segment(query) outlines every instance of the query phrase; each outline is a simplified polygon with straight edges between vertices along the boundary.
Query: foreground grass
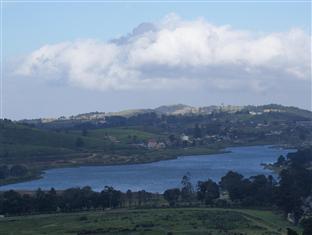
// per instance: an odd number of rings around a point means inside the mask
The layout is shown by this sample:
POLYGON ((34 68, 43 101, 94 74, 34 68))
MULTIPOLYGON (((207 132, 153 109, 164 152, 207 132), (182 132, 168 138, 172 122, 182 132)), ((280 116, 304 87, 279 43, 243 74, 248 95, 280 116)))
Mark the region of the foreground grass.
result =
POLYGON ((268 211, 250 210, 203 208, 179 208, 177 209, 151 209, 129 210, 114 210, 102 212, 92 212, 61 214, 27 216, 13 217, 0 219, 0 234, 11 235, 38 235, 46 234, 50 235, 63 234, 89 235, 102 234, 184 234, 227 235, 241 234, 252 235, 281 235, 286 234, 286 228, 290 227, 294 229, 287 221, 283 220, 281 216, 268 211))

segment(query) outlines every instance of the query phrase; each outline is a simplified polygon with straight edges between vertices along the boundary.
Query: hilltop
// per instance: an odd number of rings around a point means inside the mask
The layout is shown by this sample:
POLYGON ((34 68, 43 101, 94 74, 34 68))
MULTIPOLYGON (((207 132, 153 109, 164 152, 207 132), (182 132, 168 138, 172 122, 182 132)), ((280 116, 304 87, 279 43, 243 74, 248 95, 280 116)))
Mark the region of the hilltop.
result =
POLYGON ((200 107, 196 107, 188 105, 182 104, 175 104, 173 105, 165 105, 157 107, 153 109, 132 109, 124 110, 116 112, 94 112, 84 113, 67 117, 63 116, 56 118, 25 119, 17 122, 21 123, 34 124, 34 125, 57 122, 68 121, 98 121, 101 123, 106 117, 110 117, 115 116, 128 118, 142 114, 149 114, 153 113, 157 115, 209 115, 215 113, 219 113, 224 112, 224 113, 247 112, 254 115, 266 113, 281 113, 297 115, 305 118, 312 119, 312 112, 307 110, 301 109, 296 107, 277 105, 279 104, 272 104, 256 106, 252 105, 243 106, 229 105, 215 105, 200 107))

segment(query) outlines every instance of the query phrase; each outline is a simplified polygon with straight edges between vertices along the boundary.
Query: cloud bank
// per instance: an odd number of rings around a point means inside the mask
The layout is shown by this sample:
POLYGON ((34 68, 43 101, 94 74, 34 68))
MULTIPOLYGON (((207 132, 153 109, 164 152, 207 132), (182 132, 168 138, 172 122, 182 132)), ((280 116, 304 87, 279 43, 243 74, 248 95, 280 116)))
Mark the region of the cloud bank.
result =
POLYGON ((156 23, 143 23, 126 36, 106 42, 90 39, 64 42, 46 45, 34 51, 21 60, 16 67, 15 75, 60 82, 84 88, 101 90, 172 89, 178 88, 189 89, 195 89, 201 87, 224 90, 235 90, 250 89, 254 91, 263 91, 269 88, 274 88, 287 81, 309 81, 311 74, 310 68, 311 60, 310 36, 300 29, 292 29, 287 32, 263 33, 246 31, 235 29, 228 25, 219 26, 211 24, 204 19, 200 18, 192 21, 183 20, 173 13, 156 23))

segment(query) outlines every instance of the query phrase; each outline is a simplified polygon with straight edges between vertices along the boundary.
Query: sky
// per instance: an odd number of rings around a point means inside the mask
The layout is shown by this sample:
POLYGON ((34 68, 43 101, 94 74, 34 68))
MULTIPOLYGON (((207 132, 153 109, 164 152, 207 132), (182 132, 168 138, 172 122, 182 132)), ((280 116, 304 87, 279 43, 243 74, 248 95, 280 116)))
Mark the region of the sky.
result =
POLYGON ((203 106, 223 103, 237 105, 277 103, 311 109, 311 2, 305 2, 211 2, 171 2, 137 3, 89 2, 27 3, 8 1, 3 3, 2 28, 3 83, 2 91, 3 117, 14 119, 66 116, 93 111, 114 111, 136 108, 151 108, 163 105, 182 103, 197 106, 203 106))

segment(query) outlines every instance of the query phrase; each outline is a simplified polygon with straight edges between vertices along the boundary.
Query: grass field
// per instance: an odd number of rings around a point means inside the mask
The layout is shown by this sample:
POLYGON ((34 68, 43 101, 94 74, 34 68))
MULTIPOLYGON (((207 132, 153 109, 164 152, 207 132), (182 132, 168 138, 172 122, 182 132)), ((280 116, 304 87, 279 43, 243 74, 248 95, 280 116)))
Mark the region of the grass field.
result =
POLYGON ((111 136, 115 137, 117 141, 121 141, 123 143, 127 143, 132 139, 130 138, 136 137, 137 142, 138 141, 148 141, 148 139, 161 139, 167 137, 167 136, 162 135, 141 130, 133 128, 120 127, 118 128, 109 128, 101 129, 91 130, 88 132, 88 136, 99 139, 103 139, 107 136, 111 136))
POLYGON ((72 234, 80 235, 117 234, 183 234, 228 235, 240 234, 253 235, 281 235, 286 234, 286 228, 289 227, 300 232, 300 228, 295 228, 286 221, 280 216, 269 211, 229 209, 203 208, 180 208, 176 209, 151 209, 129 210, 114 210, 102 212, 92 212, 25 216, 5 218, 0 219, 0 235, 41 235, 45 234, 49 235, 72 234))

